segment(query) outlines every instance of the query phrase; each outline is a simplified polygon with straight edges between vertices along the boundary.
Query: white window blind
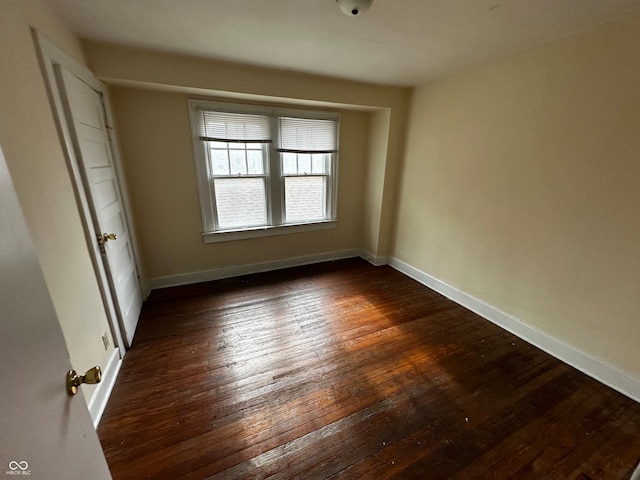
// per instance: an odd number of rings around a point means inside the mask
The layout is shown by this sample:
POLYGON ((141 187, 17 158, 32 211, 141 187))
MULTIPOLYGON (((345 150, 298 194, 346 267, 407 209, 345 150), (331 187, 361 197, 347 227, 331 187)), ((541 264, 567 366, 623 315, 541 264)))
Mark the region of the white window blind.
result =
POLYGON ((280 142, 278 151, 282 152, 303 153, 332 153, 337 152, 337 136, 336 132, 337 122, 332 120, 302 118, 286 117, 279 117, 279 124, 280 125, 279 134, 280 142))
POLYGON ((269 117, 261 115, 221 112, 203 110, 199 112, 201 118, 200 127, 200 139, 207 141, 244 142, 250 142, 254 143, 258 142, 267 143, 271 141, 270 136, 269 117))

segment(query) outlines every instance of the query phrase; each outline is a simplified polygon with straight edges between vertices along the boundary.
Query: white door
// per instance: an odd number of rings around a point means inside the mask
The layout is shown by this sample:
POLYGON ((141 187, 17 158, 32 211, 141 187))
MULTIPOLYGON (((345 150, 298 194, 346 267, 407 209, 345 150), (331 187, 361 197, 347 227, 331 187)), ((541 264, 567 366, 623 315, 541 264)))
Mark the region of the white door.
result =
POLYGON ((96 242, 103 243, 100 247, 118 318, 127 346, 131 346, 143 300, 133 249, 132 240, 129 233, 118 181, 114 166, 108 131, 105 120, 105 112, 101 94, 62 66, 56 65, 62 99, 66 99, 66 114, 90 206, 96 242))
POLYGON ((37 260, 36 255, 0 148, 0 377, 2 381, 2 392, 0 396, 0 472, 6 471, 6 478, 25 475, 38 479, 53 479, 78 478, 99 480, 111 478, 97 435, 93 427, 82 393, 71 398, 66 392, 65 375, 71 367, 63 336, 37 260))

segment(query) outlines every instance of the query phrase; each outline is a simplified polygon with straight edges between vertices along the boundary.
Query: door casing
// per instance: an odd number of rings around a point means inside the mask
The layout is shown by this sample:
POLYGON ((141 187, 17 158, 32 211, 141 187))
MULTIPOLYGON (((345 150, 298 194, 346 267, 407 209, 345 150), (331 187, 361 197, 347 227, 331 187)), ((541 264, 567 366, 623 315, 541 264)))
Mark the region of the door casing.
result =
MULTIPOLYGON (((94 76, 92 72, 56 46, 37 30, 31 30, 38 53, 52 109, 72 182, 88 248, 113 338, 120 360, 124 357, 127 344, 115 309, 113 297, 102 256, 95 235, 88 195, 84 187, 78 158, 76 156, 69 125, 65 113, 64 101, 59 90, 56 77, 56 65, 59 65, 79 78, 102 95, 107 125, 110 130, 110 146, 125 216, 131 240, 134 258, 138 269, 143 300, 148 296, 148 286, 141 265, 136 234, 130 220, 131 216, 130 200, 124 186, 124 175, 118 147, 116 133, 113 127, 113 118, 106 86, 94 76)), ((91 412, 96 426, 102 413, 101 409, 91 412)), ((113 379, 103 378, 103 382, 112 384, 113 379)), ((114 375, 119 370, 115 368, 114 375)), ((101 403, 106 403, 106 398, 101 403)))

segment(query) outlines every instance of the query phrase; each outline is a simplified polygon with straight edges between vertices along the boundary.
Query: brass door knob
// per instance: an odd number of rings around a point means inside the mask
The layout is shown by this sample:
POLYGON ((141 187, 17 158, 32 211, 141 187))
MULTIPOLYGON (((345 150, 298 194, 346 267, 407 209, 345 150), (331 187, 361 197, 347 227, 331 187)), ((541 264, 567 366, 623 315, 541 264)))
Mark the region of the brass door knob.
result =
POLYGON ((68 394, 72 396, 77 394, 79 386, 84 383, 89 384, 95 384, 100 383, 102 375, 101 369, 99 366, 95 366, 82 375, 78 375, 75 370, 71 370, 67 373, 66 380, 66 386, 68 394))
POLYGON ((108 240, 117 240, 117 237, 116 233, 112 233, 108 234, 106 233, 102 233, 104 234, 98 234, 97 236, 98 244, 101 246, 105 244, 108 240))

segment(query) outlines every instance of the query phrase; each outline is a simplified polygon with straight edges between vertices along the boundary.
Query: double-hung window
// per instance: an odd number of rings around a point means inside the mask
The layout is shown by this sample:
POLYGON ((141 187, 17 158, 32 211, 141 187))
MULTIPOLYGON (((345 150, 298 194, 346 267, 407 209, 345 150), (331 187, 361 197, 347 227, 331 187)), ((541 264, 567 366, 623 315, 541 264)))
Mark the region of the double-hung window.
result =
POLYGON ((333 227, 336 220, 338 131, 339 116, 334 113, 256 107, 191 100, 190 105, 196 164, 205 242, 211 242, 333 227))

